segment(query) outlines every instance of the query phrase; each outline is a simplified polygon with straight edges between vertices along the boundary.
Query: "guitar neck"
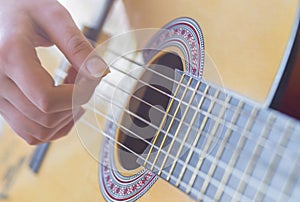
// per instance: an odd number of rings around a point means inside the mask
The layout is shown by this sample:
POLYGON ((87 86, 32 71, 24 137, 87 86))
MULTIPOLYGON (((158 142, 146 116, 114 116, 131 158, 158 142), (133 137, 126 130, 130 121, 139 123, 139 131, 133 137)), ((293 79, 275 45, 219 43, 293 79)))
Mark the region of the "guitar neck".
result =
POLYGON ((180 84, 174 85, 174 96, 170 110, 171 116, 166 116, 160 132, 153 140, 138 162, 195 199, 200 200, 206 199, 227 201, 228 200, 280 200, 285 201, 289 199, 300 200, 300 195, 299 191, 300 185, 297 172, 300 168, 300 152, 296 143, 300 141, 300 128, 296 121, 270 109, 264 109, 249 101, 221 88, 207 83, 178 71, 176 80, 181 80, 180 84))

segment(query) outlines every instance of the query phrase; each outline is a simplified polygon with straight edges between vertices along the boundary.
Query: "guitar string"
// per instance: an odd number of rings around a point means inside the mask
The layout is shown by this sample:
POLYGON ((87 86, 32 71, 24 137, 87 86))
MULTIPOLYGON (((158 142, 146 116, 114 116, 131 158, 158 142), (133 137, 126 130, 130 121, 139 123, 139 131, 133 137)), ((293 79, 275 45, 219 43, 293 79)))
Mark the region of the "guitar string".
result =
MULTIPOLYGON (((212 135, 209 136, 207 141, 205 145, 204 146, 202 151, 203 151, 200 155, 200 159, 195 166, 196 169, 192 172, 192 176, 191 176, 189 184, 189 188, 193 186, 193 185, 196 181, 197 173, 196 171, 201 169, 202 166, 205 158, 204 154, 209 152, 209 149, 214 140, 214 133, 215 135, 219 126, 219 121, 217 126, 217 124, 215 124, 215 125, 212 132, 212 135)), ((225 108, 223 106, 223 110, 220 111, 219 114, 221 118, 224 116, 225 112, 225 108)), ((214 154, 215 159, 218 158, 217 153, 219 152, 216 152, 215 156, 214 154)), ((213 108, 214 104, 213 102, 210 108, 213 108)), ((217 151, 219 151, 221 147, 220 147, 221 145, 220 144, 217 151)), ((211 164, 210 169, 213 165, 214 160, 211 164)), ((203 184, 202 188, 205 184, 205 178, 203 184)), ((209 170, 208 172, 206 178, 209 174, 209 170)), ((224 137, 222 141, 223 143, 224 139, 224 137)), ((179 180, 176 182, 179 183, 179 180)), ((222 153, 224 150, 222 147, 223 150, 222 153)), ((228 142, 227 140, 226 143, 228 142)))
MULTIPOLYGON (((198 141, 199 142, 201 135, 202 132, 204 132, 203 130, 207 121, 208 117, 204 117, 195 138, 193 143, 191 146, 187 156, 186 157, 184 161, 184 164, 179 175, 177 181, 177 185, 180 178, 181 179, 183 176, 186 169, 186 167, 189 163, 192 157, 194 151, 197 146, 198 141)), ((172 163, 170 171, 166 179, 168 179, 171 175, 175 167, 175 162, 172 163)), ((182 152, 184 145, 180 145, 179 151, 178 153, 177 151, 176 158, 179 158, 179 156, 182 152)), ((203 104, 204 99, 203 98, 199 101, 198 106, 199 109, 202 104, 203 104)), ((191 121, 191 125, 195 123, 196 115, 195 113, 194 116, 191 121)), ((205 90, 206 93, 209 90, 208 85, 205 90)), ((185 140, 184 138, 183 142, 186 142, 186 136, 185 134, 185 140)), ((185 132, 187 133, 186 134, 190 132, 190 130, 189 130, 185 132)), ((210 110, 209 108, 208 111, 210 110)))
MULTIPOLYGON (((124 109, 124 106, 115 102, 103 95, 98 92, 97 94, 96 92, 96 96, 100 97, 104 100, 106 100, 108 104, 109 103, 129 114, 149 125, 158 130, 159 128, 143 118, 139 116, 127 109, 124 109)), ((212 114, 210 114, 205 111, 201 112, 197 112, 215 121, 217 121, 223 126, 225 126, 236 132, 241 132, 245 129, 238 127, 230 122, 227 122, 212 114)), ((249 140, 255 141, 255 138, 260 135, 253 132, 254 131, 249 131, 250 135, 251 133, 252 135, 245 137, 249 140)), ((273 150, 273 145, 268 142, 264 145, 260 145, 263 147, 270 150, 273 150)), ((236 147, 237 146, 230 143, 228 143, 228 149, 233 149, 233 151, 236 147)), ((186 142, 184 143, 186 147, 190 147, 192 146, 188 143, 186 142)), ((281 151, 286 150, 281 145, 280 149, 281 151)), ((97 113, 100 111, 94 108, 94 112, 97 113)), ((253 154, 247 150, 244 151, 248 154, 253 154)), ((279 156, 283 157, 281 153, 278 153, 279 156)), ((292 158, 291 157, 286 160, 292 160, 292 158)), ((166 132, 166 131, 162 129, 161 132, 166 132)), ((222 142, 222 139, 216 139, 217 141, 221 140, 222 142)), ((168 136, 172 138, 174 137, 172 136, 168 136)), ((199 130, 196 128, 195 128, 195 129, 199 130)))
MULTIPOLYGON (((153 89, 158 91, 171 98, 176 99, 177 102, 181 102, 180 101, 178 98, 171 96, 163 91, 160 90, 153 86, 152 86, 145 82, 139 79, 133 78, 139 82, 143 83, 143 85, 146 85, 153 89)), ((201 113, 206 116, 210 116, 214 117, 213 113, 212 115, 208 114, 204 111, 197 109, 196 106, 193 105, 189 106, 187 102, 183 101, 182 102, 182 103, 194 110, 198 113, 201 114, 201 113)), ((221 106, 225 105, 223 104, 225 103, 226 107, 230 105, 232 107, 230 108, 225 108, 233 111, 238 109, 237 107, 230 104, 231 103, 226 103, 218 99, 216 100, 215 100, 218 104, 222 104, 221 106)), ((129 77, 131 77, 133 76, 121 70, 117 67, 113 65, 110 66, 110 67, 115 70, 119 71, 129 77)), ((229 121, 228 124, 230 124, 229 127, 230 127, 238 128, 233 130, 237 131, 241 131, 244 129, 236 124, 231 124, 229 121)), ((274 125, 274 130, 278 132, 282 131, 283 129, 279 126, 281 125, 274 125)), ((255 117, 257 122, 261 122, 263 123, 266 121, 262 118, 264 117, 255 117)), ((207 96, 202 93, 201 91, 198 93, 207 98, 207 96)), ((246 111, 241 110, 240 115, 244 115, 244 113, 242 113, 246 111)), ((253 118, 251 114, 251 112, 248 118, 253 118)), ((253 133, 251 134, 259 135, 259 134, 251 132, 253 133)), ((251 137, 247 139, 254 139, 254 137, 251 137)), ((128 93, 129 96, 133 95, 131 94, 133 93, 128 93)), ((265 111, 270 113, 271 111, 270 111, 267 110, 265 111)), ((210 99, 213 97, 211 96, 208 97, 210 99)), ((117 89, 122 89, 119 87, 117 87, 117 89)), ((247 104, 244 100, 243 102, 244 102, 247 104)), ((181 86, 185 86, 185 83, 184 85, 181 86)), ((147 104, 151 105, 150 103, 147 104)), ((105 80, 104 78, 103 82, 105 80)), ((252 107, 257 107, 255 106, 254 106, 252 107)), ((170 115, 171 117, 173 116, 171 115, 170 115)), ((217 117, 216 117, 217 119, 219 118, 217 117)), ((224 124, 223 121, 222 124, 224 124)))
MULTIPOLYGON (((282 188, 282 190, 284 191, 280 192, 280 196, 276 199, 279 199, 279 201, 288 201, 290 195, 293 193, 295 186, 296 183, 299 182, 299 171, 300 167, 299 164, 296 163, 300 161, 300 149, 298 149, 298 151, 295 157, 297 156, 296 162, 295 160, 293 163, 294 167, 291 170, 291 171, 287 177, 288 181, 285 181, 285 183, 282 188)), ((299 202, 299 197, 298 200, 299 202)))
MULTIPOLYGON (((240 154, 242 150, 246 141, 246 134, 247 136, 249 132, 248 132, 253 125, 254 119, 248 119, 246 125, 245 123, 245 128, 246 130, 242 132, 242 135, 240 139, 238 140, 236 148, 235 148, 237 153, 240 154)), ((231 176, 230 175, 230 169, 236 165, 239 157, 241 156, 239 155, 233 155, 227 163, 229 166, 225 169, 224 174, 221 178, 221 181, 224 183, 222 184, 226 184, 231 176)), ((224 185, 221 185, 217 191, 215 195, 215 200, 219 201, 222 194, 222 190, 224 189, 224 185)), ((257 109, 253 109, 252 112, 252 114, 256 116, 258 112, 258 110, 257 109)), ((241 178, 240 176, 239 178, 241 178)))
MULTIPOLYGON (((169 156, 172 158, 176 161, 182 164, 181 159, 177 159, 172 155, 169 156)), ((104 113, 98 112, 98 115, 102 116, 107 119, 110 120, 110 118, 104 115, 102 114, 104 113)), ((234 171, 236 171, 232 173, 238 172, 242 173, 243 172, 237 169, 232 167, 231 169, 234 171)), ((122 127, 122 128, 127 130, 130 131, 130 130, 125 128, 120 124, 116 122, 114 123, 116 124, 120 127, 122 127)), ((152 144, 146 140, 140 137, 136 137, 144 141, 147 141, 147 144, 152 144)), ((213 161, 213 157, 211 157, 208 155, 206 158, 210 157, 210 162, 211 161, 213 161)), ((224 162, 223 162, 224 166, 223 167, 225 168, 229 166, 224 162)), ((197 149, 194 151, 197 152, 199 155, 201 151, 197 149)), ((251 180, 253 180, 255 179, 252 179, 253 177, 254 176, 249 176, 251 180)), ((252 184, 254 187, 256 183, 257 185, 257 182, 252 183, 252 184)), ((188 165, 188 169, 191 169, 190 166, 191 165, 188 165)), ((122 145, 123 144, 119 143, 116 139, 115 141, 122 145)), ((162 151, 163 153, 167 153, 163 150, 162 151)), ((89 109, 94 112, 92 108, 89 109)), ((239 174, 241 175, 236 177, 239 177, 243 174, 239 174)), ((222 160, 220 160, 218 161, 222 162, 222 160)), ((124 144, 123 147, 126 147, 124 144)), ((201 170, 198 172, 202 172, 201 170)), ((133 132, 130 133, 134 134, 133 132)), ((227 147, 227 146, 228 145, 224 146, 227 147)))
MULTIPOLYGON (((278 166, 280 162, 280 159, 277 154, 273 154, 269 163, 270 171, 272 172, 269 172, 265 173, 265 174, 262 181, 264 181, 268 184, 270 184, 272 179, 275 174, 276 169, 278 166)), ((257 192, 255 196, 253 198, 257 201, 262 201, 264 197, 263 193, 264 194, 267 191, 268 187, 262 184, 261 183, 258 187, 259 192, 257 192)), ((285 127, 284 132, 285 136, 291 136, 292 133, 289 131, 294 129, 292 129, 292 126, 290 126, 290 122, 287 122, 285 127)), ((286 148, 288 143, 288 142, 286 137, 282 136, 280 140, 279 140, 286 148)), ((275 150, 277 150, 278 144, 275 150)))
MULTIPOLYGON (((146 160, 142 156, 133 151, 125 145, 118 141, 113 137, 109 136, 110 135, 105 133, 107 132, 101 130, 99 127, 92 124, 88 121, 83 118, 78 121, 85 123, 84 124, 99 132, 111 140, 115 143, 126 149, 134 155, 143 160, 146 160)), ((102 112, 98 111, 97 114, 103 118, 112 122, 117 126, 134 134, 132 131, 113 119, 113 118, 102 112)), ((248 183, 254 187, 258 184, 256 183, 260 183, 264 184, 264 182, 262 182, 257 179, 253 176, 249 176, 249 180, 250 179, 247 183, 248 183)), ((237 168, 231 167, 232 173, 232 175, 236 176, 238 178, 244 174, 243 171, 238 170, 237 168)), ((216 179, 212 178, 212 184, 217 187, 221 184, 224 186, 226 186, 225 184, 223 185, 222 182, 216 179)), ((218 165, 219 166, 224 169, 228 168, 228 165, 224 161, 220 159, 218 165)), ((180 163, 183 165, 184 162, 180 158, 176 159, 175 158, 171 153, 170 156, 176 163, 180 163)), ((205 179, 206 175, 207 175, 204 171, 200 170, 198 170, 198 174, 196 174, 204 179, 205 179)), ((214 157, 208 154, 206 158, 212 162, 214 161, 214 157)), ((194 169, 191 165, 187 165, 186 168, 191 171, 194 171, 194 169)), ((188 188, 188 184, 182 181, 181 181, 180 185, 182 185, 188 188)), ((270 191, 272 192, 276 192, 279 191, 272 187, 270 187, 270 191)), ((90 111, 94 112, 94 108, 91 106, 87 106, 87 107, 90 111)), ((150 142, 138 136, 136 137, 147 142, 148 144, 152 144, 150 142)), ((233 192, 237 191, 233 189, 232 188, 227 186, 227 189, 231 189, 232 193, 233 192)), ((198 191, 193 187, 192 186, 191 190, 198 191)), ((154 167, 158 170, 159 166, 158 168, 155 164, 154 167)), ((148 161, 149 164, 152 165, 152 162, 148 161)), ((165 170, 161 172, 167 174, 165 170)), ((198 151, 199 156, 201 151, 198 151)), ((158 148, 155 144, 154 147, 158 148)), ((197 147, 195 151, 196 153, 197 151, 197 147)), ((171 176, 172 179, 175 176, 171 176)), ((165 153, 164 149, 162 152, 165 153)), ((226 192, 226 189, 223 191, 226 192)), ((267 184, 264 186, 268 186, 267 184)))
MULTIPOLYGON (((142 156, 138 154, 129 148, 128 148, 116 140, 104 131, 100 130, 98 127, 93 125, 88 121, 83 118, 82 117, 79 121, 88 126, 96 131, 100 133, 105 137, 106 137, 112 141, 112 142, 117 144, 122 147, 128 150, 128 151, 142 160, 145 160, 142 156)), ((229 194, 227 193, 229 190, 233 193, 228 193, 231 195, 236 191, 231 188, 228 185, 226 190, 224 190, 224 193, 229 194)), ((221 182, 213 178, 211 182, 212 182, 213 185, 217 187, 221 182)), ((204 172, 200 170, 199 172, 199 176, 203 178, 205 177, 205 173, 204 172)), ((182 181, 181 184, 181 186, 186 187, 188 186, 187 183, 186 183, 182 181)), ((190 189, 195 192, 198 192, 198 190, 193 187, 190 189)), ((214 198, 205 196, 206 197, 212 200, 214 198)), ((109 119, 111 117, 106 117, 106 119, 109 119)), ((167 172, 163 170, 162 173, 163 173, 167 172)), ((153 166, 157 168, 157 166, 155 165, 153 166)), ((174 176, 171 176, 171 178, 174 178, 174 176)), ((150 165, 152 164, 150 161, 150 165)), ((114 123, 117 124, 118 126, 118 123, 114 123)), ((190 169, 192 169, 191 167, 190 169)), ((249 199, 250 201, 250 198, 249 199)))
MULTIPOLYGON (((179 103, 178 103, 173 116, 171 119, 170 123, 168 123, 169 125, 167 128, 166 134, 169 134, 172 127, 174 123, 174 118, 177 115, 180 108, 180 105, 186 95, 187 89, 186 87, 184 91, 185 92, 183 92, 179 103)), ((167 116, 165 114, 164 117, 160 124, 159 128, 156 133, 153 142, 153 144, 155 144, 160 134, 160 130, 165 126, 167 120, 167 116)), ((164 135, 163 139, 160 144, 160 146, 158 150, 153 163, 155 164, 158 159, 160 152, 162 149, 166 140, 168 135, 164 135)), ((170 109, 170 111, 173 104, 171 103, 175 100, 172 100, 169 104, 168 109, 170 109)), ((151 150, 150 150, 147 156, 146 161, 148 160, 148 159, 151 155, 151 150)), ((190 78, 188 82, 188 86, 192 82, 192 78, 190 78)), ((178 85, 177 89, 179 89, 175 92, 175 96, 176 95, 180 88, 178 85)), ((176 134, 174 134, 172 138, 172 139, 176 139, 176 134)), ((182 81, 184 78, 184 74, 181 78, 182 81)), ((184 115, 180 118, 184 119, 185 118, 184 115)), ((169 110, 167 110, 166 113, 169 113, 169 110)), ((151 171, 152 169, 154 167, 151 167, 151 171)), ((196 92, 196 90, 193 91, 196 92)), ((190 99, 192 99, 191 97, 190 99)), ((179 127, 178 125, 177 127, 179 127)), ((145 163, 144 165, 146 165, 145 163)), ((187 108, 188 110, 188 107, 187 108)))
MULTIPOLYGON (((154 86, 150 85, 146 82, 136 78, 122 70, 117 67, 113 65, 110 65, 111 69, 117 70, 119 72, 124 74, 124 75, 129 77, 156 91, 170 98, 170 99, 174 99, 178 102, 180 101, 179 98, 177 98, 159 89, 154 86)), ((229 103, 226 103, 222 100, 218 99, 216 101, 217 104, 221 105, 221 106, 225 104, 227 108, 225 108, 234 112, 237 108, 237 107, 229 103)), ((240 114, 245 117, 250 118, 252 118, 250 113, 247 111, 242 110, 240 114)), ((203 92, 199 91, 198 90, 198 94, 208 99, 211 99, 212 96, 210 95, 204 95, 203 92)), ((193 105, 188 106, 188 103, 184 101, 182 101, 182 103, 194 110, 200 110, 193 105)), ((261 117, 257 117, 257 122, 265 122, 265 120, 261 117)), ((275 124, 274 129, 281 130, 283 129, 279 126, 281 125, 276 125, 275 124)), ((185 84, 181 84, 181 87, 186 87, 186 85, 185 84)), ((244 100, 241 101, 243 101, 247 104, 250 104, 244 100)), ((259 107, 253 104, 252 107, 259 107)), ((129 96, 133 95, 131 94, 133 93, 128 93, 129 96)), ((154 71, 150 69, 150 68, 146 70, 154 71)), ((116 88, 119 89, 120 91, 120 88, 116 88)), ((175 84, 177 82, 176 80, 175 84)), ((193 89, 194 88, 190 89, 193 90, 193 89)))
MULTIPOLYGON (((161 109, 155 106, 154 106, 131 93, 127 91, 122 88, 120 88, 116 85, 108 81, 108 79, 104 79, 103 78, 102 83, 108 83, 109 86, 113 86, 119 90, 120 90, 125 93, 129 96, 131 96, 141 101, 149 106, 151 106, 160 112, 164 113, 165 112, 161 109)), ((244 129, 240 127, 235 124, 231 124, 230 122, 227 123, 230 125, 224 124, 233 130, 236 131, 242 130, 244 129)), ((207 112, 205 111, 200 111, 197 113, 207 116, 209 116, 209 118, 215 118, 213 117, 219 118, 211 114, 207 114, 207 112)), ((131 114, 134 116, 142 121, 143 121, 148 124, 150 123, 140 117, 136 117, 138 116, 134 114, 131 114)), ((187 126, 191 125, 190 124, 184 121, 183 121, 183 125, 184 124, 187 126)), ((199 129, 194 126, 190 126, 195 130, 197 130, 199 129)), ((250 140, 254 138, 252 136, 250 137, 246 138, 250 140)), ((182 122, 179 118, 176 118, 177 121, 181 121, 182 122)), ((170 114, 167 115, 170 117, 172 117, 172 115, 170 114)), ((200 110, 196 108, 195 108, 195 110, 200 110)), ((227 105, 229 103, 226 103, 226 107, 227 105)), ((230 109, 228 110, 232 110, 234 109, 230 109)), ((250 117, 251 118, 253 115, 250 116, 250 117)), ((243 112, 242 110, 240 113, 240 115, 242 111, 243 112)), ((275 125, 274 128, 276 128, 275 125)), ((216 101, 218 101, 217 99, 216 101)), ((97 92, 96 93, 97 95, 97 92)))
MULTIPOLYGON (((263 182, 262 182, 258 180, 252 176, 249 176, 250 180, 253 180, 246 183, 248 183, 254 187, 258 184, 256 183, 261 183, 265 186, 269 186, 263 182)), ((234 173, 233 171, 233 175, 237 176, 238 178, 243 175, 243 171, 237 170, 233 167, 231 167, 231 170, 235 171, 234 173), (236 175, 235 172, 237 173, 236 175)), ((228 168, 228 165, 224 162, 221 160, 219 160, 218 166, 219 166, 225 169, 228 168)), ((100 112, 99 116, 100 115, 101 115, 108 120, 112 120, 111 118, 100 112)), ((170 155, 173 159, 182 164, 182 160, 180 159, 174 158, 174 156, 170 155)), ((126 146, 116 140, 114 140, 116 143, 124 147, 125 148, 127 148, 126 146)), ((208 156, 207 157, 208 159, 213 162, 214 161, 214 157, 208 156)), ((188 169, 193 171, 195 169, 189 165, 187 165, 188 169)), ((124 130, 124 126, 123 126, 117 122, 115 122, 113 123, 119 126, 119 127, 123 127, 124 130)), ((273 193, 277 191, 272 188, 269 192, 273 193)), ((203 171, 199 170, 200 173, 203 173, 203 171)), ((141 157, 137 154, 136 155, 137 157, 141 157)), ((164 152, 166 151, 162 150, 163 153, 166 153, 164 152)), ((129 152, 131 149, 128 148, 129 152)), ((93 110, 91 107, 90 110, 93 110)), ((187 186, 187 184, 185 183, 186 185, 184 186, 187 186)), ((130 131, 129 129, 126 130, 130 131)), ((206 176, 205 172, 204 175, 206 176)), ((142 139, 140 140, 145 140, 143 139, 142 139)), ((149 163, 152 164, 152 162, 149 163)), ((156 168, 158 167, 156 166, 155 166, 156 168)), ((223 183, 219 182, 220 183, 222 184, 223 183)), ((95 125, 94 127, 96 127, 95 125)), ((148 143, 149 145, 149 142, 148 143)), ((198 153, 199 155, 199 152, 198 153)))
MULTIPOLYGON (((133 94, 130 95, 130 92, 127 91, 122 88, 118 88, 118 90, 119 90, 126 94, 147 105, 150 107, 152 107, 159 112, 164 113, 166 112, 164 110, 160 108, 155 105, 152 105, 139 97, 133 94)), ((177 121, 182 121, 180 122, 186 126, 191 127, 191 129, 197 130, 199 128, 197 128, 193 125, 194 126, 190 126, 190 123, 188 123, 177 117, 175 117, 176 122, 177 121)), ((112 83, 113 82, 108 81, 108 79, 104 79, 100 82, 102 83, 106 83, 111 86, 114 86, 112 87, 117 88, 117 85, 112 83)), ((171 118, 174 116, 168 113, 167 115, 170 119, 171 118)), ((96 94, 97 96, 97 91, 96 94)))
MULTIPOLYGON (((235 127, 231 129, 238 131, 237 130, 239 129, 234 129, 234 128, 238 126, 235 125, 232 126, 229 122, 228 124, 229 124, 229 129, 230 128, 234 126, 235 127)), ((206 116, 210 116, 210 118, 214 118, 213 115, 207 114, 203 114, 206 116)), ((252 138, 247 137, 247 139, 251 140, 252 138)), ((119 69, 113 66, 110 66, 116 69, 119 69)), ((222 123, 224 125, 228 126, 227 124, 222 123)), ((244 129, 240 128, 238 128, 242 130, 244 129)), ((201 113, 200 110, 199 113, 201 113)), ((146 120, 143 121, 146 122, 146 120)), ((272 147, 272 146, 273 145, 269 146, 272 147)), ((130 76, 132 75, 127 75, 130 76)), ((124 74, 126 74, 125 72, 124 74)), ((169 95, 168 93, 167 95, 169 95)), ((142 117, 141 119, 143 119, 142 117)), ((233 146, 232 148, 234 148, 233 146)))
MULTIPOLYGON (((167 156, 169 156, 169 154, 174 145, 175 140, 179 133, 181 126, 183 123, 183 121, 181 121, 177 127, 169 147, 166 155, 161 165, 161 168, 158 173, 159 175, 163 167, 165 167, 165 165, 167 161, 167 156)), ((189 104, 192 102, 200 85, 200 82, 198 82, 191 97, 190 98, 189 104)), ((192 127, 188 127, 188 128, 185 133, 184 137, 182 140, 182 142, 186 142, 189 135, 192 127)), ((190 122, 190 125, 194 125, 196 118, 199 115, 196 113, 194 113, 192 118, 190 122)), ((181 144, 179 149, 176 154, 176 157, 177 159, 182 152, 182 149, 184 145, 185 144, 181 144)), ((186 117, 188 112, 188 108, 186 108, 182 117, 186 117)), ((200 107, 202 104, 204 99, 201 99, 199 103, 198 104, 197 108, 201 108, 200 107)), ((169 172, 170 173, 173 172, 174 169, 173 164, 169 172)), ((206 93, 208 90, 208 86, 205 91, 206 93)), ((171 174, 167 175, 169 176, 171 174)))
MULTIPOLYGON (((111 53, 115 54, 120 57, 129 62, 145 69, 151 72, 176 84, 182 86, 180 87, 188 88, 192 91, 194 88, 185 84, 181 83, 178 81, 156 71, 149 67, 131 59, 125 56, 109 50, 111 53)), ((174 100, 179 101, 179 99, 165 92, 160 90, 153 86, 148 84, 149 83, 140 80, 129 74, 112 64, 110 66, 119 72, 124 74, 124 75, 129 77, 137 81, 137 82, 141 82, 142 84, 155 90, 167 96, 171 99, 176 99, 174 100)), ((247 117, 251 118, 251 111, 246 111, 244 110, 239 113, 245 117, 247 117)), ((236 110, 237 106, 235 106, 230 103, 225 103, 228 108, 229 109, 233 111, 236 110)), ((216 100, 217 103, 221 105, 225 105, 224 104, 225 97, 224 100, 220 99, 216 100)), ((244 101, 245 103, 250 104, 248 103, 250 102, 243 99, 243 98, 239 96, 235 96, 235 99, 239 99, 244 101)), ((204 96, 209 99, 212 95, 203 95, 203 92, 199 91, 198 93, 202 96, 204 96)), ((262 122, 266 121, 261 117, 257 117, 257 121, 262 122)), ((273 129, 277 129, 282 130, 282 129, 279 125, 275 125, 273 129)), ((255 103, 251 103, 250 105, 253 107, 257 107, 261 108, 255 103)), ((223 93, 227 96, 228 96, 225 89, 223 89, 223 93)), ((195 110, 195 106, 191 105, 190 107, 195 110)), ((183 104, 189 104, 184 101, 183 100, 183 104)), ((213 84, 209 84, 215 88, 216 88, 213 84)), ((187 74, 189 76, 193 76, 188 74, 187 74)))
MULTIPOLYGON (((250 159, 246 166, 244 174, 241 178, 242 180, 238 183, 237 188, 237 189, 239 193, 236 192, 233 198, 238 199, 235 201, 240 201, 242 196, 242 193, 246 191, 245 190, 247 186, 247 182, 249 178, 248 176, 252 173, 255 168, 257 162, 263 150, 263 147, 258 146, 258 144, 256 144, 253 150, 253 154, 250 159)), ((275 118, 273 114, 270 114, 267 119, 271 121, 266 125, 264 127, 261 136, 258 137, 258 142, 261 144, 263 144, 268 136, 270 135, 270 131, 273 124, 274 126, 274 122, 275 118)))
MULTIPOLYGON (((226 133, 224 135, 224 141, 221 142, 220 146, 217 151, 215 155, 216 157, 209 169, 208 173, 213 173, 211 174, 206 176, 205 180, 204 180, 203 184, 208 184, 208 183, 212 177, 214 172, 216 172, 217 166, 225 147, 229 139, 232 134, 232 130, 227 128, 226 131, 226 133)), ((237 119, 238 119, 239 113, 241 109, 244 104, 241 100, 238 105, 238 108, 233 115, 232 120, 233 123, 236 123, 237 119)), ((216 198, 218 191, 222 188, 222 184, 226 184, 226 182, 222 181, 222 179, 219 180, 222 182, 221 186, 219 186, 215 194, 214 195, 214 199, 216 198)), ((232 156, 231 159, 235 157, 233 156, 238 156, 240 152, 236 149, 235 154, 238 154, 232 156)), ((200 193, 203 195, 205 195, 206 189, 201 189, 200 193)), ((224 170, 224 174, 223 177, 226 173, 224 170)), ((229 99, 231 99, 230 97, 229 99)))

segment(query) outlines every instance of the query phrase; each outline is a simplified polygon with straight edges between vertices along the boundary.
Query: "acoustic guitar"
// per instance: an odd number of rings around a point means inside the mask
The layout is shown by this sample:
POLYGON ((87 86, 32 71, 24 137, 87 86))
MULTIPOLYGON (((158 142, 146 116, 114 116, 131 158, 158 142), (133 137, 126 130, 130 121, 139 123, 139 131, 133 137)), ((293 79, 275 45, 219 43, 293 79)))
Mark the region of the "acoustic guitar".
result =
MULTIPOLYGON (((300 109, 297 105, 300 99, 299 82, 300 71, 299 50, 299 8, 298 1, 275 1, 271 3, 259 1, 244 2, 233 0, 223 2, 211 1, 169 0, 161 1, 125 0, 115 2, 101 34, 97 41, 95 50, 102 56, 110 67, 111 73, 102 80, 89 103, 84 106, 86 113, 77 123, 72 135, 51 144, 38 173, 32 172, 28 165, 33 150, 15 138, 2 136, 0 157, 2 178, 2 201, 205 201, 300 201, 300 121, 300 109)), ((56 76, 63 80, 66 73, 64 69, 58 69, 56 76)), ((80 71, 74 79, 74 83, 80 83, 80 71)), ((74 89, 74 103, 78 98, 74 89)))

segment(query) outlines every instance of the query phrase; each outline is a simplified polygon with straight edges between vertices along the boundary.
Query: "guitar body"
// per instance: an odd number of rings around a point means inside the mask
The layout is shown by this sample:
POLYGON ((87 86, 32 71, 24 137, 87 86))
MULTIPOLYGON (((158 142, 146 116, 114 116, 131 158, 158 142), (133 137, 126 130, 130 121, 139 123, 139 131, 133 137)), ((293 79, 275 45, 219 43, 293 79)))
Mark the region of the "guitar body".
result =
MULTIPOLYGON (((282 72, 287 64, 287 58, 291 54, 298 17, 298 1, 275 1, 271 3, 259 1, 242 2, 235 0, 223 2, 216 1, 168 0, 161 1, 125 0, 116 3, 104 28, 104 33, 98 40, 104 58, 111 61, 117 60, 120 56, 114 56, 112 60, 107 54, 105 48, 120 50, 118 39, 113 40, 113 36, 131 30, 150 28, 160 28, 172 21, 181 17, 187 17, 197 23, 204 39, 205 48, 204 70, 201 69, 201 57, 198 61, 196 71, 192 71, 194 65, 189 66, 190 61, 182 65, 182 71, 190 73, 197 77, 203 76, 204 79, 256 101, 263 106, 269 106, 273 99, 281 77, 278 73, 282 72), (110 39, 103 43, 103 36, 110 39)), ((94 110, 108 114, 103 116, 90 114, 86 114, 86 121, 95 126, 99 126, 100 132, 86 124, 79 123, 69 136, 53 143, 48 152, 38 173, 33 173, 28 166, 34 148, 30 148, 6 128, 0 143, 0 178, 2 177, 0 184, 0 201, 10 202, 25 201, 52 201, 121 201, 194 201, 188 195, 158 177, 151 171, 142 167, 126 168, 121 157, 122 149, 108 137, 119 140, 125 144, 119 124, 124 122, 124 113, 118 112, 115 120, 118 124, 110 126, 112 113, 108 109, 108 105, 96 100, 94 110), (16 145, 17 149, 12 150, 11 145, 16 145), (98 135, 103 132, 108 136, 98 135)), ((148 36, 139 31, 131 35, 129 43, 134 44, 128 51, 153 45, 154 32, 148 36)), ((123 98, 116 95, 107 95, 107 83, 99 86, 98 93, 114 99, 120 99, 126 109, 130 107, 130 96, 123 98)), ((144 52, 144 59, 147 65, 157 62, 162 54, 158 53, 147 59, 144 52)), ((186 59, 180 48, 165 47, 165 51, 175 52, 180 58, 186 59)), ((119 79, 114 80, 114 71, 104 79, 114 82, 119 85, 126 81, 119 79)), ((286 99, 281 99, 276 105, 281 111, 285 111, 286 99)), ((140 86, 132 86, 129 90, 132 96, 140 86)), ((130 63, 123 63, 129 65, 123 69, 130 72, 133 68, 130 63)), ((136 77, 143 80, 146 74, 142 72, 136 77)), ((196 54, 200 55, 204 49, 200 48, 196 54)), ((197 28, 194 36, 200 35, 197 28)), ((186 52, 191 52, 193 48, 188 48, 186 52)), ((141 59, 133 56, 133 59, 141 59)))
MULTIPOLYGON (((205 40, 205 47, 206 51, 215 63, 224 84, 228 88, 262 103, 266 101, 274 80, 283 58, 287 44, 290 38, 297 14, 298 5, 298 1, 274 2, 272 5, 258 1, 245 2, 233 1, 221 3, 216 1, 215 2, 201 1, 170 1, 159 2, 153 1, 147 3, 143 1, 124 1, 126 6, 130 24, 133 29, 162 27, 168 22, 176 18, 185 16, 193 18, 198 22, 202 29, 205 40), (288 13, 281 8, 286 8, 291 9, 288 13)), ((204 74, 209 73, 204 70, 204 74)))

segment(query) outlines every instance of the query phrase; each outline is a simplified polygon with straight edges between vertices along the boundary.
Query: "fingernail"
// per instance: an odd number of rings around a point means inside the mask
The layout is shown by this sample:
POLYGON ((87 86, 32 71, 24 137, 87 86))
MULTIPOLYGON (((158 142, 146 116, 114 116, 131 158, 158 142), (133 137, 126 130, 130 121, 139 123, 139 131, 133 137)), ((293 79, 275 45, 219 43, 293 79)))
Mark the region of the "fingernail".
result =
POLYGON ((107 66, 103 60, 101 58, 97 57, 93 57, 89 59, 88 59, 86 63, 86 65, 87 69, 91 76, 95 77, 96 78, 101 78, 105 76, 110 72, 107 66))

